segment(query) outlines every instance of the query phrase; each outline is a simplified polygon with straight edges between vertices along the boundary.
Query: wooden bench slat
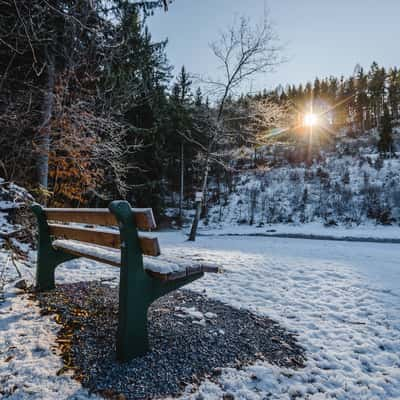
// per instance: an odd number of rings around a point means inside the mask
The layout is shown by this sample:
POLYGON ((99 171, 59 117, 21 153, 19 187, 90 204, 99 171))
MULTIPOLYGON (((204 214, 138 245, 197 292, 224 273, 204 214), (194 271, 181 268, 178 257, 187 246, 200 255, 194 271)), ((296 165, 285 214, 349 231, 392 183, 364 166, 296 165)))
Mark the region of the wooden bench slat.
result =
POLYGON ((81 248, 72 247, 67 243, 62 243, 66 241, 60 240, 56 240, 53 244, 56 249, 59 249, 67 253, 80 257, 91 259, 99 262, 108 264, 113 266, 120 267, 120 252, 108 250, 108 254, 113 255, 109 257, 105 256, 106 252, 99 253, 90 251, 93 247, 86 246, 86 250, 82 245, 81 248))
MULTIPOLYGON (((46 214, 48 220, 63 222, 73 222, 109 226, 116 226, 118 223, 114 215, 107 209, 82 209, 60 208, 45 208, 43 209, 46 214)), ((156 228, 156 225, 153 213, 151 208, 133 208, 132 211, 133 211, 137 228, 141 230, 145 230, 149 231, 156 228)))
MULTIPOLYGON (((119 232, 108 232, 95 229, 74 226, 55 224, 49 224, 50 235, 67 238, 68 239, 109 247, 120 249, 120 237, 119 232)), ((156 256, 160 256, 160 247, 157 238, 154 238, 139 234, 139 240, 143 255, 156 256)))
POLYGON ((157 238, 154 238, 139 234, 139 239, 141 248, 144 255, 153 256, 159 256, 161 253, 159 243, 157 238))
POLYGON ((204 265, 195 265, 193 266, 187 267, 185 271, 179 271, 166 274, 163 274, 149 270, 147 272, 155 278, 166 281, 172 281, 184 278, 189 276, 201 274, 208 272, 211 273, 216 273, 220 272, 220 268, 216 266, 204 265))
MULTIPOLYGON (((83 257, 114 266, 120 267, 120 252, 116 251, 112 249, 102 248, 91 246, 85 243, 77 242, 72 245, 70 241, 62 240, 56 240, 54 243, 54 247, 76 256, 83 257)), ((218 266, 202 265, 200 264, 186 267, 186 269, 179 271, 164 274, 160 272, 156 272, 146 268, 146 262, 145 264, 145 270, 150 276, 163 281, 172 281, 184 278, 189 276, 202 274, 205 272, 218 272, 219 270, 218 266)))
POLYGON ((150 231, 156 229, 157 227, 152 209, 153 208, 135 208, 133 209, 132 209, 135 216, 135 222, 138 229, 143 230, 150 231))
POLYGON ((107 209, 74 209, 48 208, 44 209, 48 220, 63 222, 70 222, 90 224, 98 225, 113 226, 119 225, 114 215, 107 209))
POLYGON ((188 276, 187 271, 180 271, 172 273, 167 274, 163 274, 158 272, 153 272, 155 271, 148 270, 147 273, 151 276, 157 279, 164 281, 171 281, 180 279, 184 278, 188 276))
POLYGON ((202 271, 206 273, 220 273, 222 271, 218 266, 212 265, 203 265, 202 267, 202 271))

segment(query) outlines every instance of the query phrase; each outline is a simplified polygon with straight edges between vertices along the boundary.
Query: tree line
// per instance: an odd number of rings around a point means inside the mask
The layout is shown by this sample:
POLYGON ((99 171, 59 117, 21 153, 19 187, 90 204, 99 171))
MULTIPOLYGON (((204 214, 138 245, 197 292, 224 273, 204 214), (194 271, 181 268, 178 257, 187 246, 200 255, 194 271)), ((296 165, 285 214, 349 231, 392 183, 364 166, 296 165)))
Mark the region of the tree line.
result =
POLYGON ((325 78, 317 78, 312 82, 297 85, 279 86, 273 91, 266 91, 256 94, 257 98, 269 97, 280 103, 291 103, 293 114, 301 114, 311 109, 318 113, 324 114, 334 128, 338 130, 344 127, 348 129, 350 135, 364 132, 381 125, 382 118, 386 112, 391 120, 396 121, 400 119, 400 71, 396 66, 387 70, 374 61, 368 71, 357 65, 352 76, 347 78, 343 76, 339 78, 332 76, 325 78))

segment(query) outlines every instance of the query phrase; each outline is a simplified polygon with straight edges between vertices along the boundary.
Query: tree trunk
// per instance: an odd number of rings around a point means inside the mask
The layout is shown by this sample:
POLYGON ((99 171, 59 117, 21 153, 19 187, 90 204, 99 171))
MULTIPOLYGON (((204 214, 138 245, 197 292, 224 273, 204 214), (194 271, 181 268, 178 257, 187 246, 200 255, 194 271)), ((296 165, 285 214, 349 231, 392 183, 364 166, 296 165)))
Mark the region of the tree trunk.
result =
POLYGON ((200 202, 197 202, 196 212, 192 225, 190 233, 188 240, 191 241, 195 241, 198 227, 198 224, 200 219, 202 207, 202 201, 198 201, 200 202))
MULTIPOLYGON (((203 202, 204 201, 199 201, 197 204, 196 212, 192 225, 188 241, 195 241, 199 222, 200 219, 203 202)), ((205 195, 206 192, 208 180, 209 162, 208 156, 207 156, 203 178, 202 195, 203 200, 205 195)))
POLYGON ((183 210, 184 189, 184 145, 182 140, 181 144, 180 165, 181 170, 180 177, 180 189, 179 208, 179 216, 180 224, 182 224, 183 210))
POLYGON ((51 56, 47 56, 47 79, 46 86, 44 90, 44 95, 41 114, 42 114, 42 122, 39 128, 38 146, 39 152, 37 162, 38 182, 42 189, 48 190, 49 153, 50 149, 50 141, 51 125, 50 123, 52 115, 54 98, 55 72, 54 58, 51 56))

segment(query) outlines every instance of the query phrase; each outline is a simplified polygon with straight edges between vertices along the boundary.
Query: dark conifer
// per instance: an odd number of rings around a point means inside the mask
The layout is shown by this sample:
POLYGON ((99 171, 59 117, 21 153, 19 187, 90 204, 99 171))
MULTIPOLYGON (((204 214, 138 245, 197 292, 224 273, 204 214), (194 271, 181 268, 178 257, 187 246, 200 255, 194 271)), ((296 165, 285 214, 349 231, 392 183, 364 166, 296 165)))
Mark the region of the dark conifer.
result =
POLYGON ((387 105, 384 108, 384 113, 381 119, 380 127, 379 132, 380 135, 378 145, 378 149, 380 153, 384 156, 386 156, 394 154, 393 133, 392 121, 390 115, 387 105))

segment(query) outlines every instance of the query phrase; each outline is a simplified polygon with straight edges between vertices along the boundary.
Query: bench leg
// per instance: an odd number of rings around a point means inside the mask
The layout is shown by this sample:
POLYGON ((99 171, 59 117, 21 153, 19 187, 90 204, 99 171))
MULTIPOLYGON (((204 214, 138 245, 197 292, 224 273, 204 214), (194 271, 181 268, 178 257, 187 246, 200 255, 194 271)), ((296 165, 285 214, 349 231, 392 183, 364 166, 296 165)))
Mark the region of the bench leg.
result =
POLYGON ((56 265, 47 257, 43 257, 38 256, 36 275, 36 289, 42 291, 51 290, 55 288, 55 277, 54 279, 56 265))
POLYGON ((203 276, 203 273, 171 282, 162 282, 152 278, 144 271, 142 253, 130 204, 121 200, 110 203, 109 209, 116 217, 119 223, 121 239, 121 259, 119 293, 119 315, 117 339, 117 360, 124 362, 145 354, 149 351, 149 343, 147 327, 147 312, 150 305, 158 298, 203 276))
POLYGON ((55 288, 55 284, 54 273, 57 266, 66 261, 76 258, 76 256, 70 255, 54 249, 52 245, 49 231, 45 213, 39 204, 32 205, 32 210, 36 216, 38 223, 39 238, 38 245, 37 267, 36 274, 36 289, 42 291, 50 290, 55 288))
POLYGON ((57 266, 64 262, 77 258, 78 257, 50 248, 43 248, 44 246, 39 245, 37 264, 36 277, 36 289, 40 291, 46 291, 51 290, 55 288, 55 270, 57 266))
POLYGON ((147 315, 149 306, 157 299, 173 291, 202 277, 203 273, 178 280, 170 282, 164 282, 155 280, 144 272, 135 278, 138 280, 130 286, 124 285, 124 280, 120 281, 119 310, 119 318, 116 349, 117 359, 122 362, 130 361, 131 359, 145 355, 150 349, 148 335, 148 322, 147 315))
POLYGON ((120 362, 125 362, 137 357, 145 355, 149 350, 149 346, 147 326, 147 316, 148 306, 144 304, 137 304, 132 306, 128 306, 123 313, 122 309, 123 307, 120 306, 116 348, 117 358, 120 362))

